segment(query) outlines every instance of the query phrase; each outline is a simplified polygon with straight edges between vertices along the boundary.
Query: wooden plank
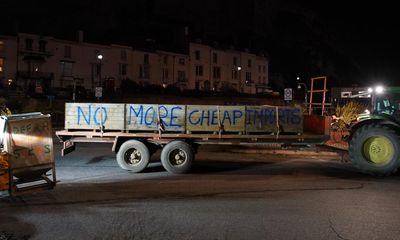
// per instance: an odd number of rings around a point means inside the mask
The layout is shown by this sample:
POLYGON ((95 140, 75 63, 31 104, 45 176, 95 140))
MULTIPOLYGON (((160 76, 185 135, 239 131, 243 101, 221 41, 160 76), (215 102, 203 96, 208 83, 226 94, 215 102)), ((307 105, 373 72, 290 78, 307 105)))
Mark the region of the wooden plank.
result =
POLYGON ((41 164, 45 164, 54 162, 53 150, 52 131, 50 117, 46 116, 47 117, 40 118, 8 120, 8 124, 5 142, 6 148, 9 154, 10 167, 13 168, 29 167, 41 164))
POLYGON ((174 131, 180 131, 184 132, 186 130, 185 123, 186 105, 160 105, 138 104, 126 104, 126 115, 125 128, 126 130, 151 131, 158 131, 159 127, 160 119, 161 121, 165 132, 174 131))
POLYGON ((206 105, 166 105, 144 104, 112 104, 90 103, 66 103, 65 129, 99 129, 102 122, 105 131, 109 130, 150 131, 158 131, 160 119, 164 127, 164 132, 184 132, 187 130, 191 132, 234 132, 275 133, 279 132, 290 133, 303 133, 303 116, 301 108, 291 107, 249 106, 228 106, 206 105), (276 112, 278 114, 279 128, 276 122, 277 117, 276 112))
POLYGON ((245 130, 245 106, 216 106, 208 105, 187 105, 186 127, 189 131, 193 132, 200 131, 216 131, 223 130, 223 132, 241 132, 245 130))
POLYGON ((125 104, 116 104, 94 103, 66 103, 65 112, 65 129, 99 129, 103 124, 104 130, 120 130, 124 129, 125 109, 125 104))
POLYGON ((246 132, 265 132, 278 133, 278 128, 280 133, 303 133, 303 116, 302 109, 297 107, 281 107, 259 106, 246 106, 246 132), (279 129, 277 124, 277 113, 278 115, 279 129))

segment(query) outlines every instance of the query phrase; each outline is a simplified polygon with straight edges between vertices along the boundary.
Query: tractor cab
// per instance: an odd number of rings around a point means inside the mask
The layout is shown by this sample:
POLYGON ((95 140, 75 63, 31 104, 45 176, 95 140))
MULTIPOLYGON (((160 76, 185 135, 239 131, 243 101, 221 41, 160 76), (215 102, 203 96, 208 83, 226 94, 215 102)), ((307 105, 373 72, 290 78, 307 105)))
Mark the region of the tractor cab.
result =
POLYGON ((383 117, 385 116, 391 118, 389 119, 399 124, 400 124, 400 87, 390 87, 383 89, 376 89, 374 94, 372 96, 372 102, 373 106, 372 115, 375 115, 383 117))

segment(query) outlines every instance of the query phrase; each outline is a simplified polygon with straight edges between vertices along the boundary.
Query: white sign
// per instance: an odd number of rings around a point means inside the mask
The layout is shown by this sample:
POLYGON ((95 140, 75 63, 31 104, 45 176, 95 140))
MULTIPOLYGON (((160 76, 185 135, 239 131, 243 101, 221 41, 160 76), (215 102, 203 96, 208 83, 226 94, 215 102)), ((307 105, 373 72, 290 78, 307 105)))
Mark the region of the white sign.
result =
POLYGON ((99 97, 98 98, 102 97, 102 87, 96 87, 95 90, 95 97, 99 97))
POLYGON ((287 101, 291 101, 292 99, 292 88, 285 88, 284 91, 284 100, 287 101))

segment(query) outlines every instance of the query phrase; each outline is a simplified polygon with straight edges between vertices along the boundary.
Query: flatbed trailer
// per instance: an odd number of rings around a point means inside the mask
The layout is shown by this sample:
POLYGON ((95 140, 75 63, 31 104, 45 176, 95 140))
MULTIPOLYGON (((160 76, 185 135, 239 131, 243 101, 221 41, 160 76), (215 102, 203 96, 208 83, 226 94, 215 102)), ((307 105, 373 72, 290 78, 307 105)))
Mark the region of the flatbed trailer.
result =
POLYGON ((257 106, 226 106, 204 105, 172 105, 128 104, 76 103, 66 103, 66 110, 65 129, 55 133, 63 144, 62 156, 74 151, 77 143, 112 143, 112 149, 116 154, 116 158, 119 165, 123 169, 135 172, 140 172, 146 168, 150 160, 151 154, 161 148, 161 162, 165 169, 172 173, 184 173, 189 171, 199 146, 204 144, 223 145, 269 145, 277 147, 286 146, 313 146, 324 142, 329 139, 329 133, 321 131, 317 133, 304 133, 304 126, 309 129, 318 130, 316 124, 324 124, 324 120, 316 123, 314 117, 311 122, 308 116, 304 117, 301 108, 295 107, 257 106))

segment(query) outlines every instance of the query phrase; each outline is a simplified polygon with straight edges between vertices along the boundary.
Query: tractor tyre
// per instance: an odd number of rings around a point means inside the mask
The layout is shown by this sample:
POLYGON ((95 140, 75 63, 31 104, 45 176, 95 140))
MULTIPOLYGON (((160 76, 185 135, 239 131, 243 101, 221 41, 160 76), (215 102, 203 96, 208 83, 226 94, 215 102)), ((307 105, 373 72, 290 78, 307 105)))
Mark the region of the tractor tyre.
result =
POLYGON ((400 139, 394 130, 385 125, 375 124, 367 124, 356 130, 351 139, 349 145, 349 155, 353 166, 360 170, 361 172, 378 176, 387 176, 395 173, 400 166, 400 139))

